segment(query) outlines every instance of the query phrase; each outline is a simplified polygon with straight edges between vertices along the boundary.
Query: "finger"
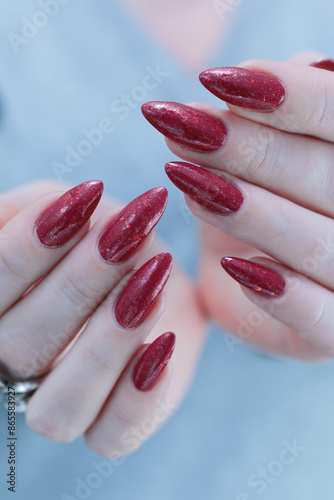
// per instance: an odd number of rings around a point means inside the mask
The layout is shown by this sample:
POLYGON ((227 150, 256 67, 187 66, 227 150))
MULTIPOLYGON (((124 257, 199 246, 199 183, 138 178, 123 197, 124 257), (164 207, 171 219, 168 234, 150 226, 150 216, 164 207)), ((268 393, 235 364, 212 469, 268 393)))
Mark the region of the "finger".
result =
POLYGON ((241 284, 244 292, 248 298, 268 314, 290 328, 304 339, 314 345, 320 354, 328 358, 334 354, 334 342, 333 329, 334 319, 333 308, 334 302, 333 293, 299 274, 292 272, 278 263, 264 258, 257 258, 250 261, 233 257, 223 257, 222 265, 229 275, 241 284))
POLYGON ((192 198, 186 200, 191 211, 201 219, 233 237, 266 253, 291 268, 313 279, 328 288, 333 289, 334 253, 334 236, 332 220, 303 208, 293 203, 256 186, 232 177, 229 181, 201 168, 186 164, 174 162, 166 165, 167 173, 173 182, 186 194, 192 198))
POLYGON ((57 441, 69 442, 81 435, 94 421, 124 368, 134 353, 142 343, 162 312, 165 302, 158 299, 168 279, 171 269, 172 259, 170 254, 162 253, 151 259, 132 275, 124 288, 124 280, 114 289, 92 317, 84 331, 71 349, 52 371, 30 401, 27 411, 28 425, 37 432, 57 441))
POLYGON ((66 191, 71 187, 63 183, 47 179, 43 180, 37 181, 23 185, 7 191, 0 193, 0 229, 12 218, 20 212, 24 208, 46 193, 54 191, 66 191))
POLYGON ((4 364, 10 360, 11 364, 8 368, 12 376, 32 376, 46 371, 52 362, 78 331, 109 292, 125 274, 135 267, 146 252, 153 241, 153 233, 143 246, 144 241, 161 218, 167 203, 167 190, 163 188, 154 188, 135 199, 122 210, 105 215, 76 247, 47 277, 16 305, 9 310, 0 321, 0 340, 2 344, 2 355, 4 364))
POLYGON ((334 78, 332 73, 309 66, 292 63, 262 60, 252 60, 242 63, 242 67, 228 68, 217 68, 203 72, 200 76, 200 80, 205 87, 221 99, 228 103, 229 109, 240 116, 286 131, 301 134, 306 134, 329 141, 334 141, 334 78))
POLYGON ((168 388, 171 376, 171 367, 167 365, 173 353, 175 342, 175 335, 171 332, 167 332, 159 337, 151 344, 140 349, 125 371, 98 418, 87 432, 85 438, 88 447, 94 451, 108 458, 113 458, 125 455, 134 451, 152 434, 159 428, 169 415, 170 411, 163 402, 168 388))
POLYGON ((237 255, 245 259, 251 259, 254 254, 254 248, 241 243, 207 224, 202 223, 203 253, 199 275, 201 299, 206 311, 215 322, 220 325, 225 333, 223 338, 226 349, 232 354, 238 352, 242 344, 247 343, 259 350, 278 356, 290 357, 294 359, 299 359, 309 362, 321 361, 324 357, 313 344, 305 340, 292 330, 268 314, 265 310, 261 310, 248 299, 237 281, 231 279, 230 274, 221 271, 220 262, 223 255, 237 255))
POLYGON ((327 58, 322 52, 311 50, 307 50, 309 51, 302 51, 295 54, 291 57, 288 60, 288 62, 297 64, 301 64, 310 65, 313 63, 327 58))
POLYGON ((290 62, 300 64, 305 64, 316 68, 334 72, 334 59, 326 56, 322 53, 315 51, 305 51, 296 54, 288 60, 290 62))
MULTIPOLYGON (((199 152, 182 146, 167 138, 167 144, 173 153, 185 160, 216 170, 226 172, 263 187, 304 207, 331 217, 334 215, 333 190, 333 159, 334 151, 333 144, 308 137, 294 135, 248 120, 239 117, 230 112, 207 105, 192 103, 191 106, 209 114, 213 117, 225 123, 228 133, 223 146, 215 151, 207 153, 199 152)), ((178 109, 175 108, 175 127, 177 127, 178 114, 182 114, 183 105, 178 105, 178 109)))
POLYGON ((70 190, 60 197, 51 193, 45 196, 23 210, 0 230, 0 315, 14 302, 17 301, 28 288, 46 273, 73 248, 89 229, 88 221, 102 196, 103 186, 102 181, 89 181, 70 190))

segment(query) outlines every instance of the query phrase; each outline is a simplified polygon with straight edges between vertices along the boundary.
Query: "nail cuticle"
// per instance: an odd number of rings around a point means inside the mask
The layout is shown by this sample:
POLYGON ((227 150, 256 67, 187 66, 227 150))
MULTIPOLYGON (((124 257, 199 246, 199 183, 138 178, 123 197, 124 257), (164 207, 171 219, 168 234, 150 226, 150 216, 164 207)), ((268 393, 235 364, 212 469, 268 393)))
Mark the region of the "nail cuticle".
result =
POLYGON ((134 366, 131 378, 136 389, 145 392, 151 390, 157 383, 161 381, 165 372, 165 369, 174 351, 176 335, 172 332, 166 332, 149 345, 141 355, 134 366))
POLYGON ((159 187, 150 190, 137 197, 128 204, 105 226, 98 239, 97 244, 97 250, 103 260, 108 263, 115 264, 124 262, 130 258, 140 247, 159 221, 164 213, 167 204, 168 194, 167 188, 159 187))
POLYGON ((130 278, 120 293, 114 305, 113 314, 117 324, 126 329, 130 329, 139 327, 145 319, 158 299, 167 282, 171 272, 173 259, 170 253, 161 253, 152 258, 140 267, 130 278))
POLYGON ((226 256, 221 259, 221 264, 224 270, 234 279, 240 284, 246 287, 258 295, 265 297, 275 298, 282 296, 285 291, 286 283, 283 277, 273 269, 258 263, 248 260, 235 257, 226 256))
MULTIPOLYGON (((124 326, 118 322, 116 314, 116 309, 117 297, 115 302, 111 306, 111 319, 112 323, 117 325, 117 329, 125 335, 131 335, 132 333, 137 336, 137 329, 141 327, 142 323, 144 323, 148 315, 152 313, 158 317, 159 318, 165 307, 167 302, 165 289, 162 289, 158 295, 156 299, 152 305, 149 309, 147 313, 139 323, 135 325, 131 326, 124 326)), ((130 281, 131 277, 130 275, 130 279, 126 283, 126 284, 130 281)))
POLYGON ((161 101, 146 102, 142 107, 142 112, 145 117, 158 131, 171 140, 192 151, 209 153, 215 151, 221 147, 224 143, 227 135, 227 130, 223 121, 195 108, 175 102, 161 101))
POLYGON ((166 173, 172 182, 185 194, 192 200, 212 214, 227 216, 231 216, 239 211, 244 202, 244 197, 239 187, 229 180, 210 171, 185 162, 170 162, 165 165, 166 173))
POLYGON ((219 98, 230 104, 251 110, 269 112, 276 110, 283 104, 286 98, 286 91, 284 85, 277 77, 265 72, 253 69, 238 67, 222 67, 220 68, 215 68, 202 72, 199 77, 201 83, 212 93, 219 98))
POLYGON ((333 72, 334 70, 334 59, 330 58, 322 58, 310 64, 311 67, 316 67, 314 68, 322 69, 333 72))
POLYGON ((63 246, 87 223, 94 212, 101 198, 103 191, 103 183, 100 181, 87 181, 69 190, 48 206, 35 222, 34 227, 34 234, 39 244, 46 248, 51 248, 55 249, 63 246))

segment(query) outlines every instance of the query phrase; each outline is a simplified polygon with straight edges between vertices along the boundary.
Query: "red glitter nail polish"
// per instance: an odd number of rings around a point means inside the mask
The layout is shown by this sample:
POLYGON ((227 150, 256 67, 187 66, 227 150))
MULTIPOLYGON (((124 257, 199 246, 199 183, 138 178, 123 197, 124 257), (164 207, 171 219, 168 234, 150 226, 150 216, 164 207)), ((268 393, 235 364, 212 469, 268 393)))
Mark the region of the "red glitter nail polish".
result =
POLYGON ((261 295, 268 297, 277 297, 283 294, 285 286, 285 282, 279 274, 272 270, 264 266, 247 260, 234 257, 223 257, 221 260, 221 265, 229 275, 242 285, 247 287, 261 295))
POLYGON ((141 356, 135 366, 132 377, 135 387, 141 391, 149 391, 154 387, 172 355, 174 350, 176 335, 172 332, 166 332, 155 340, 154 342, 150 344, 141 356))
POLYGON ((135 199, 126 206, 111 222, 104 230, 99 240, 98 249, 103 259, 111 263, 116 263, 124 261, 132 255, 147 235, 151 232, 162 216, 166 207, 168 195, 167 189, 163 187, 159 187, 150 190, 135 199))
POLYGON ((313 62, 310 66, 315 67, 321 69, 323 69, 334 72, 334 59, 328 58, 324 59, 322 59, 318 61, 313 62))
POLYGON ((147 262, 136 271, 120 294, 115 306, 115 318, 120 325, 125 328, 134 328, 139 326, 144 320, 163 289, 170 275, 173 260, 171 254, 167 253, 160 253, 147 262))
POLYGON ((171 180, 179 189, 205 208, 212 212, 222 215, 226 215, 234 213, 239 210, 243 202, 243 196, 240 190, 230 182, 223 178, 204 169, 185 162, 170 162, 165 165, 166 173, 171 180))
POLYGON ((49 207, 39 218, 36 222, 36 235, 42 244, 49 247, 61 246, 68 242, 81 228, 90 218, 97 206, 101 198, 103 191, 103 181, 95 180, 85 182, 75 187, 68 191, 49 207))
POLYGON ((281 82, 276 78, 268 74, 237 67, 224 67, 222 68, 216 68, 205 71, 200 74, 199 78, 202 84, 212 93, 221 99, 231 104, 259 111, 271 111, 277 109, 283 102, 285 95, 285 90, 281 82))
POLYGON ((174 102, 156 102, 148 102, 142 105, 142 112, 146 119, 162 134, 185 147, 199 151, 208 152, 216 150, 222 146, 227 134, 226 126, 220 121, 205 113, 188 106, 174 102))

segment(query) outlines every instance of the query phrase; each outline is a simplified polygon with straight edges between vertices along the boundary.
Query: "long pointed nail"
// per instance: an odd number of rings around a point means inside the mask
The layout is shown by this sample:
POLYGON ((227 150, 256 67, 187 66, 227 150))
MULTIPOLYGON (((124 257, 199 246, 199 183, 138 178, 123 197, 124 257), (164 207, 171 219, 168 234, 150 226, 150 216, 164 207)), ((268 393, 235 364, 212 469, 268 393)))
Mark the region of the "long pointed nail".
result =
POLYGON ((216 68, 205 71, 200 74, 199 78, 204 87, 216 96, 230 104, 259 111, 272 111, 278 108, 284 100, 285 96, 285 90, 281 82, 274 76, 260 72, 238 67, 223 67, 221 68, 216 68))
POLYGON ((321 69, 323 69, 334 72, 334 59, 328 58, 324 58, 326 59, 323 59, 313 62, 310 66, 321 69))
POLYGON ((155 386, 172 355, 174 350, 176 335, 172 332, 166 332, 155 340, 154 342, 150 344, 141 356, 135 366, 132 377, 135 387, 141 391, 149 391, 155 386))
POLYGON ((210 211, 222 215, 226 215, 234 213, 240 209, 244 199, 240 190, 230 182, 223 178, 204 169, 185 162, 170 162, 165 165, 166 173, 171 180, 179 189, 190 197, 195 201, 210 211))
POLYGON ((227 131, 223 122, 203 112, 188 106, 174 102, 157 102, 147 102, 142 107, 142 112, 146 119, 160 132, 165 136, 186 147, 197 151, 206 152, 214 151, 221 147, 227 135, 227 131))
POLYGON ((168 197, 167 189, 163 187, 159 187, 150 190, 135 199, 126 206, 111 222, 104 230, 98 242, 98 250, 103 259, 111 263, 117 263, 128 259, 152 230, 161 218, 165 210, 168 197))
POLYGON ((101 198, 103 191, 103 181, 95 180, 85 182, 69 190, 50 206, 39 218, 36 222, 36 234, 40 242, 44 245, 50 247, 57 246, 61 246, 68 242, 81 228, 90 218, 97 206, 101 198))
POLYGON ((172 255, 168 253, 160 253, 147 262, 137 270, 120 294, 115 306, 115 318, 120 325, 125 328, 133 328, 137 327, 142 323, 165 286, 169 277, 172 266, 172 255))
POLYGON ((234 257, 223 257, 221 260, 221 265, 229 275, 242 285, 247 287, 259 294, 264 296, 277 297, 283 294, 285 286, 285 282, 281 276, 276 272, 264 266, 251 261, 234 257))

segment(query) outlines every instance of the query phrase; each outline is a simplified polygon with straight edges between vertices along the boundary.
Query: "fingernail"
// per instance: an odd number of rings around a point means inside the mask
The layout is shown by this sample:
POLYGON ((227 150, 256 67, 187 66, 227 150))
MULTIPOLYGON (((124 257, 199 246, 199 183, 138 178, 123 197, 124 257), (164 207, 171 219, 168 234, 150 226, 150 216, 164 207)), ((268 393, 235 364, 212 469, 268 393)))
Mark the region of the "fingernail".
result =
POLYGON ((149 345, 139 359, 134 369, 132 378, 136 388, 141 391, 149 391, 155 386, 162 372, 166 366, 172 355, 174 350, 176 335, 172 332, 166 332, 149 345))
POLYGON ((121 293, 116 303, 115 310, 115 318, 120 325, 125 328, 133 328, 137 327, 142 323, 165 286, 170 274, 173 260, 171 254, 167 253, 160 253, 151 259, 138 269, 127 284, 121 293))
POLYGON ((272 111, 279 107, 283 102, 285 95, 285 90, 281 82, 276 78, 270 75, 259 72, 237 67, 225 67, 221 68, 216 68, 205 71, 200 74, 199 78, 202 84, 212 93, 228 103, 242 107, 260 111, 272 111))
POLYGON ((145 118, 162 134, 185 147, 199 151, 206 152, 214 151, 221 147, 226 137, 227 133, 225 125, 220 121, 205 113, 188 106, 174 102, 157 102, 148 102, 141 106, 142 112, 145 118))
POLYGON ((234 213, 240 209, 244 199, 240 190, 230 182, 223 178, 204 169, 185 162, 170 162, 165 165, 166 173, 173 183, 183 192, 198 203, 210 211, 222 215, 226 215, 234 213))
POLYGON ((221 260, 221 265, 229 275, 242 285, 243 285, 263 296, 277 297, 283 294, 285 286, 285 282, 281 276, 273 270, 261 265, 247 260, 234 257, 223 257, 221 260))
POLYGON ((36 235, 42 244, 49 247, 57 246, 61 246, 68 242, 81 228, 90 218, 97 206, 101 198, 103 191, 103 181, 95 180, 85 182, 75 187, 68 191, 49 207, 39 218, 36 222, 36 235))
POLYGON ((309 65, 320 69, 324 69, 330 71, 334 71, 334 59, 329 58, 325 58, 314 62, 309 65))
POLYGON ((124 261, 132 255, 144 239, 151 232, 162 216, 166 207, 168 195, 167 189, 163 187, 159 187, 150 190, 135 199, 126 206, 112 221, 104 230, 98 242, 98 250, 103 259, 111 263, 116 263, 124 261))

